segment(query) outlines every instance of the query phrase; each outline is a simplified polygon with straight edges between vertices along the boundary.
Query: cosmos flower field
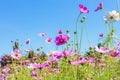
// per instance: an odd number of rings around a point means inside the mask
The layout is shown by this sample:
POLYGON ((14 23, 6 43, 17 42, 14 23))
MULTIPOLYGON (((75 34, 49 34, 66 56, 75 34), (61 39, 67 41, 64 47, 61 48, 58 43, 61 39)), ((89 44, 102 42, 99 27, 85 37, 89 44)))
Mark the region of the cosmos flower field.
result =
MULTIPOLYGON (((0 59, 0 80, 120 80, 120 40, 119 36, 116 36, 114 26, 115 23, 119 23, 120 19, 120 11, 119 6, 117 10, 106 11, 106 13, 102 16, 100 17, 103 17, 103 21, 106 25, 107 30, 107 34, 100 33, 99 36, 100 39, 105 39, 102 42, 95 46, 89 46, 89 49, 83 54, 81 51, 83 36, 83 29, 85 26, 79 28, 81 31, 79 35, 78 32, 78 23, 83 24, 87 24, 86 21, 86 16, 82 16, 84 15, 88 15, 91 11, 90 12, 88 7, 83 4, 79 4, 78 6, 80 14, 78 16, 76 20, 76 31, 72 33, 74 34, 73 38, 75 39, 70 39, 72 38, 70 33, 70 30, 66 30, 66 34, 65 32, 64 34, 62 29, 55 31, 59 34, 55 36, 55 39, 51 38, 46 38, 45 43, 49 44, 54 43, 57 50, 49 52, 47 54, 43 51, 41 51, 42 47, 38 48, 37 47, 37 52, 36 52, 31 49, 27 49, 27 48, 23 50, 20 49, 20 44, 17 40, 15 41, 11 41, 12 44, 13 42, 13 49, 11 53, 11 55, 3 55, 0 59), (27 53, 24 56, 23 53, 27 53), (59 47, 61 50, 57 49, 59 47)), ((104 2, 100 2, 96 8, 94 10, 95 14, 96 13, 103 10, 104 8, 104 2)), ((48 34, 41 32, 43 33, 39 33, 39 37, 43 37, 47 35, 48 34)), ((26 39, 24 44, 29 45, 30 43, 30 39, 26 39)), ((88 42, 90 41, 88 38, 88 42)))

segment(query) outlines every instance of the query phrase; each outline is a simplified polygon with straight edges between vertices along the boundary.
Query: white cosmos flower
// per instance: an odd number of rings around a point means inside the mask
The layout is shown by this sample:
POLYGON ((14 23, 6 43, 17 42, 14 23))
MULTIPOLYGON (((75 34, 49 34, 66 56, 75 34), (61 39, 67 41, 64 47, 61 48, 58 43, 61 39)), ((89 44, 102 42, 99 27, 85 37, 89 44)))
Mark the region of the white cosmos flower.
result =
POLYGON ((104 20, 107 22, 111 23, 112 22, 119 21, 120 20, 119 13, 114 10, 110 12, 107 12, 104 16, 104 20))

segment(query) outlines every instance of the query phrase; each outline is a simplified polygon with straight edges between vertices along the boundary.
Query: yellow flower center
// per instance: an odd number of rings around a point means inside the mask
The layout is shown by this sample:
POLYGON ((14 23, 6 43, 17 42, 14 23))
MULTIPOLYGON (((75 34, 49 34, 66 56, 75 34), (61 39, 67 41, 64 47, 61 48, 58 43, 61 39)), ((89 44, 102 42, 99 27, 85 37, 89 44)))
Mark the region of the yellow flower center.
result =
POLYGON ((112 16, 110 16, 110 19, 113 20, 115 18, 112 16))

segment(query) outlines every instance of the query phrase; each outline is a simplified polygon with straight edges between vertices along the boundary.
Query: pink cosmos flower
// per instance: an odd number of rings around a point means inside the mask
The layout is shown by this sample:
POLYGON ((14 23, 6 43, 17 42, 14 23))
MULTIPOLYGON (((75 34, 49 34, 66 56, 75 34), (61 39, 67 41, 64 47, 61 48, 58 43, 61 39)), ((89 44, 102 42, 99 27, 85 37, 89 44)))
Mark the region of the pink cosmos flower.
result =
POLYGON ((42 33, 44 32, 37 34, 41 37, 47 36, 46 35, 46 33, 42 33))
POLYGON ((28 39, 24 42, 27 44, 31 43, 30 42, 30 39, 28 39))
POLYGON ((44 69, 42 68, 47 67, 51 65, 48 63, 43 63, 41 64, 37 63, 33 63, 35 64, 30 64, 28 67, 28 68, 33 69, 44 69))
POLYGON ((94 11, 96 12, 101 9, 103 8, 103 2, 100 2, 98 6, 94 11))
POLYGON ((34 69, 42 69, 43 67, 43 65, 42 64, 38 64, 36 63, 32 65, 34 69))
POLYGON ((105 47, 99 47, 101 48, 96 47, 95 50, 100 53, 105 53, 109 52, 109 49, 105 47))
POLYGON ((56 63, 56 60, 52 60, 48 61, 48 64, 52 64, 56 63))
POLYGON ((31 76, 36 80, 37 80, 37 71, 35 69, 33 72, 32 70, 31 76))
POLYGON ((71 64, 74 65, 84 64, 88 61, 83 58, 81 56, 80 59, 76 61, 70 61, 71 64))
POLYGON ((58 34, 62 34, 62 30, 58 30, 58 34))
POLYGON ((71 62, 72 65, 75 65, 84 64, 88 61, 84 60, 79 60, 77 61, 71 62))
POLYGON ((37 76, 36 73, 36 71, 32 71, 31 76, 37 76))
POLYGON ((70 37, 68 34, 64 34, 66 35, 60 35, 56 37, 55 42, 57 46, 59 46, 65 44, 66 44, 70 37))
POLYGON ((80 12, 82 13, 86 13, 84 14, 89 13, 89 10, 87 9, 88 8, 83 5, 83 4, 79 4, 80 12))
POLYGON ((92 63, 94 61, 94 57, 89 57, 87 60, 88 63, 92 63))
POLYGON ((9 73, 10 73, 10 68, 6 68, 1 71, 6 74, 9 73))
POLYGON ((15 59, 19 60, 19 59, 21 56, 21 51, 17 49, 15 49, 12 53, 11 57, 15 59))
POLYGON ((103 37, 103 33, 102 33, 98 35, 100 36, 98 37, 103 37))
POLYGON ((77 54, 77 52, 76 52, 71 49, 69 50, 64 50, 62 53, 64 57, 72 56, 73 55, 77 54))
POLYGON ((63 56, 62 52, 56 51, 54 51, 52 55, 51 57, 50 55, 50 59, 53 60, 58 60, 62 58, 63 56))
POLYGON ((47 62, 45 62, 41 65, 43 65, 43 67, 49 67, 51 65, 47 62))
POLYGON ((67 41, 68 40, 70 39, 70 35, 68 34, 66 34, 67 41))
POLYGON ((117 42, 117 46, 120 46, 120 42, 117 42))
POLYGON ((52 38, 48 38, 44 41, 49 44, 52 42, 52 38))
POLYGON ((7 80, 8 76, 9 75, 1 74, 0 75, 0 80, 7 80))
POLYGON ((110 51, 110 54, 108 54, 112 57, 118 57, 116 56, 120 55, 120 52, 116 51, 110 51))

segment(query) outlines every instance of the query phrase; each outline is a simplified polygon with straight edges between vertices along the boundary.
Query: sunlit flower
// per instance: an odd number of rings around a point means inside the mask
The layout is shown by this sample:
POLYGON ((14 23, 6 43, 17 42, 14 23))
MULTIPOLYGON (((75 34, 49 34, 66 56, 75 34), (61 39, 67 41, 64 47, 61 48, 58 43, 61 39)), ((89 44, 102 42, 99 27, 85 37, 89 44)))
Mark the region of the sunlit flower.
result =
POLYGON ((37 34, 41 37, 47 36, 46 35, 46 33, 42 33, 44 32, 37 34))
POLYGON ((27 44, 31 43, 30 42, 30 39, 28 39, 24 42, 27 44))
POLYGON ((89 13, 89 10, 87 9, 88 8, 83 5, 83 4, 79 4, 80 12, 82 13, 86 13, 84 14, 89 13))
POLYGON ((100 53, 105 53, 109 52, 109 49, 105 47, 99 47, 101 48, 96 47, 95 50, 100 53))
POLYGON ((119 13, 114 10, 105 14, 104 19, 105 21, 111 23, 111 22, 115 22, 120 20, 119 15, 119 13))
POLYGON ((11 57, 18 60, 21 56, 21 51, 17 49, 15 49, 12 53, 11 57))
POLYGON ((63 45, 63 44, 67 43, 68 39, 69 41, 70 36, 67 34, 65 35, 60 35, 56 37, 55 42, 57 46, 63 45))
POLYGON ((95 12, 103 8, 103 2, 100 2, 97 8, 94 10, 95 12))
POLYGON ((49 44, 52 42, 52 38, 48 38, 44 41, 49 44))

